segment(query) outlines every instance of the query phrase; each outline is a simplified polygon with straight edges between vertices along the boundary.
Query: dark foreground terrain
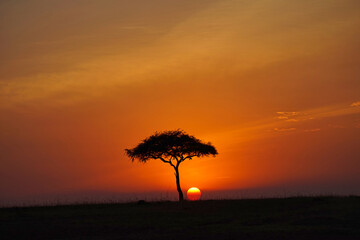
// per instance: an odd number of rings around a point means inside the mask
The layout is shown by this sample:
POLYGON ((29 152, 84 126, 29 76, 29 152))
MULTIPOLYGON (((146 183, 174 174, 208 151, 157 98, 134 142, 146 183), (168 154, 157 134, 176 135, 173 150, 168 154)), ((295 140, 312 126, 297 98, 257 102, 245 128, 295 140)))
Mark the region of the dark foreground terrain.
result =
POLYGON ((120 204, 106 204, 39 207, 7 208, 0 209, 0 239, 157 239, 292 239, 341 240, 360 239, 360 197, 297 197, 297 198, 241 200, 222 200, 176 203, 178 202, 168 202, 148 203, 144 202, 120 204))

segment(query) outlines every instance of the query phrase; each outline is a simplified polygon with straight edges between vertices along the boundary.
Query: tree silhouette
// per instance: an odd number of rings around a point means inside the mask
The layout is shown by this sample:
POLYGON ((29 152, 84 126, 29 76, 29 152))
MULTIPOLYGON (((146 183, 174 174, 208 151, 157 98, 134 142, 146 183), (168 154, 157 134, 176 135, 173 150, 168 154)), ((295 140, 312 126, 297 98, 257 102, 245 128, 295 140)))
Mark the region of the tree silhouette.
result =
POLYGON ((218 153, 214 146, 210 143, 204 143, 193 136, 187 134, 181 130, 158 132, 145 139, 134 148, 132 149, 125 149, 127 156, 130 157, 133 162, 136 158, 140 162, 146 163, 148 161, 152 159, 158 159, 165 163, 169 164, 174 168, 175 172, 177 190, 179 195, 179 201, 183 201, 183 194, 180 186, 179 171, 179 164, 188 159, 190 160, 195 157, 202 157, 212 155, 215 157, 218 153))

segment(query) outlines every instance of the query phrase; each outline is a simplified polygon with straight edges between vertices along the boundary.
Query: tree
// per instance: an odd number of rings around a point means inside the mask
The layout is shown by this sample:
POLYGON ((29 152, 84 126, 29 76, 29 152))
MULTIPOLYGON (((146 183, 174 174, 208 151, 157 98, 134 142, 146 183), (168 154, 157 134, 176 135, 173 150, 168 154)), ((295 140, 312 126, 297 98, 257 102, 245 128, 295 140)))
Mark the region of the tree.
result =
POLYGON ((188 159, 190 160, 195 157, 202 157, 211 155, 215 157, 218 153, 214 146, 210 143, 204 143, 193 136, 187 134, 181 130, 158 132, 145 139, 134 148, 132 149, 125 149, 127 156, 130 157, 133 162, 136 158, 140 162, 145 163, 152 159, 158 159, 165 163, 170 164, 174 168, 175 172, 177 190, 179 195, 179 201, 183 201, 183 194, 180 186, 179 169, 179 165, 184 161, 188 159))

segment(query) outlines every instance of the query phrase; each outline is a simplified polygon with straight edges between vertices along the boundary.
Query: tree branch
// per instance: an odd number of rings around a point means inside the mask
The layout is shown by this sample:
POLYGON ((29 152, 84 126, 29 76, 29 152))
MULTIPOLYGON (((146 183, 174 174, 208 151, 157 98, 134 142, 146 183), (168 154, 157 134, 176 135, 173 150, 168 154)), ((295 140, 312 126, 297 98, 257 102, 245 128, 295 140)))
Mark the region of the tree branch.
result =
MULTIPOLYGON (((166 163, 170 163, 170 161, 166 161, 164 158, 160 157, 158 157, 158 160, 159 158, 162 162, 166 163)), ((157 158, 153 158, 156 159, 157 159, 157 158)))
POLYGON ((178 168, 181 162, 185 160, 182 158, 184 157, 180 156, 180 160, 177 160, 176 168, 178 168))
POLYGON ((177 156, 175 155, 171 155, 172 157, 176 159, 176 161, 179 161, 177 156))
POLYGON ((187 159, 191 159, 190 160, 197 155, 189 155, 187 156, 181 160, 184 161, 187 159))
POLYGON ((174 164, 170 161, 172 160, 168 160, 168 161, 161 157, 158 157, 161 161, 165 163, 169 163, 171 166, 175 168, 174 164))

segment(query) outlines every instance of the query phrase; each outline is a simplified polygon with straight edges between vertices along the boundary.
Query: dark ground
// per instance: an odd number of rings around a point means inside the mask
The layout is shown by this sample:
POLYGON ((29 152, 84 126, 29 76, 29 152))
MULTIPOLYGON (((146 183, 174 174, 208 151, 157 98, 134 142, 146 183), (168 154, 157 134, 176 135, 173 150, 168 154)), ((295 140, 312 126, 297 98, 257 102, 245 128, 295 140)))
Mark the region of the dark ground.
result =
POLYGON ((0 208, 0 239, 125 239, 247 239, 287 239, 296 240, 301 239, 332 240, 337 239, 341 240, 360 239, 360 197, 303 197, 276 199, 230 200, 221 200, 190 202, 179 203, 175 202, 108 204, 79 205, 44 207, 0 208))

